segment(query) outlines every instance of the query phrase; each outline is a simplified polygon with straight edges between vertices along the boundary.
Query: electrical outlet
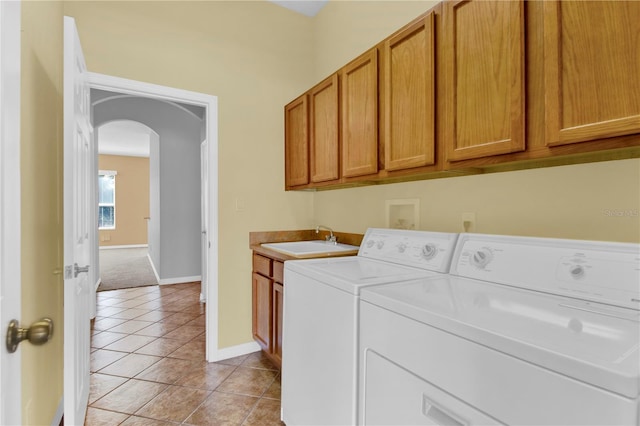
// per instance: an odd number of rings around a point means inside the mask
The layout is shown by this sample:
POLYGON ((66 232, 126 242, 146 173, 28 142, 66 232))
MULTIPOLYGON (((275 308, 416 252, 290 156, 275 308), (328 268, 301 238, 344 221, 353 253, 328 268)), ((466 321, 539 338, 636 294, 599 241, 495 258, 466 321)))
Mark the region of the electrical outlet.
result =
POLYGON ((463 228, 464 232, 475 232, 477 227, 476 222, 476 214, 473 212, 464 212, 466 213, 462 213, 462 220, 463 228))

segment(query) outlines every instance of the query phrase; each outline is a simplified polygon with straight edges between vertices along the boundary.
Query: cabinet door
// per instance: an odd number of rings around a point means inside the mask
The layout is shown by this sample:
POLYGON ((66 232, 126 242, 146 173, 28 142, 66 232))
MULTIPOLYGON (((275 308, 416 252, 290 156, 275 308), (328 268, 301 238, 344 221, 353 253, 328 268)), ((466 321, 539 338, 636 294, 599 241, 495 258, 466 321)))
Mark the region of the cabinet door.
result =
POLYGON ((398 170, 435 164, 435 76, 434 13, 432 12, 423 19, 398 33, 384 43, 384 109, 385 131, 384 140, 385 170, 398 170))
POLYGON ((378 125, 377 121, 378 91, 377 50, 374 48, 344 67, 341 71, 342 87, 341 96, 342 174, 345 178, 378 173, 378 125))
POLYGON ((272 354, 279 367, 281 367, 282 359, 282 336, 283 314, 283 285, 274 282, 273 289, 273 341, 272 354))
POLYGON ((252 287, 253 299, 252 303, 253 313, 253 337, 260 345, 267 352, 271 351, 272 322, 272 313, 271 309, 272 303, 272 293, 273 281, 259 274, 253 273, 253 283, 252 287))
POLYGON ((306 93, 292 102, 285 107, 285 185, 286 189, 297 186, 307 185, 309 182, 309 155, 308 132, 308 107, 306 93))
POLYGON ((640 131, 640 1, 546 1, 544 5, 544 31, 546 144, 552 146, 636 133, 640 131))
POLYGON ((443 16, 444 20, 446 105, 444 134, 449 161, 470 159, 525 150, 524 132, 525 128, 524 31, 524 6, 522 1, 505 1, 497 0, 477 1, 466 0, 445 2, 443 16))
POLYGON ((338 75, 335 74, 319 84, 310 91, 310 138, 311 160, 311 181, 315 183, 339 179, 339 127, 338 104, 338 75))

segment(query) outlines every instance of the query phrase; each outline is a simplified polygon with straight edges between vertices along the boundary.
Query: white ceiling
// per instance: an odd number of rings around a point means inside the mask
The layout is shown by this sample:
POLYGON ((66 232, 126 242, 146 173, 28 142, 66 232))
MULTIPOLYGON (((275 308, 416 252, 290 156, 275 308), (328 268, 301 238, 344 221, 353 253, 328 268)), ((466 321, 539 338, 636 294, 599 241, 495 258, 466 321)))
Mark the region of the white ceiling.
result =
POLYGON ((98 130, 98 148, 99 154, 145 157, 149 157, 150 147, 150 139, 152 131, 149 127, 137 122, 125 120, 114 121, 101 126, 98 130))
POLYGON ((305 15, 311 17, 315 16, 325 5, 329 0, 268 0, 281 6, 294 11, 305 15))

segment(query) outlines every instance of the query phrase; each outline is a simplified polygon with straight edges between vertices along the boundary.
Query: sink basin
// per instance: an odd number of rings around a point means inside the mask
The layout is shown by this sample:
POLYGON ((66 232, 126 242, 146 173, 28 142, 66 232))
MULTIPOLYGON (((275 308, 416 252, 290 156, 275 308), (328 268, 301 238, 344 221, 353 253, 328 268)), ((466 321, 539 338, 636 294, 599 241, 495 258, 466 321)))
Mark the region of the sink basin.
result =
POLYGON ((341 254, 356 254, 360 247, 351 245, 338 243, 336 244, 320 240, 312 240, 310 241, 280 242, 281 243, 264 243, 260 246, 274 250, 295 257, 311 257, 317 255, 328 255, 326 256, 341 254))

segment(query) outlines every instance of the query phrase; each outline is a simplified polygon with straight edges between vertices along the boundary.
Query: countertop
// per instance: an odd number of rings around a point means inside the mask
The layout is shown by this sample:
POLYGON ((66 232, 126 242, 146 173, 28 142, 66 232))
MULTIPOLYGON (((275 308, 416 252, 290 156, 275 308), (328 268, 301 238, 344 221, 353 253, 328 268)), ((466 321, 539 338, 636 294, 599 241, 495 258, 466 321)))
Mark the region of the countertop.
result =
MULTIPOLYGON (((314 228, 306 230, 277 231, 257 232, 249 232, 249 248, 256 253, 281 261, 303 259, 303 257, 294 257, 277 251, 262 247, 261 243, 267 243, 297 241, 324 240, 326 236, 330 235, 328 231, 321 230, 317 235, 314 228)), ((337 238, 338 243, 360 246, 364 234, 358 234, 338 232, 332 232, 337 238)), ((353 255, 357 254, 357 250, 349 251, 331 253, 320 255, 313 255, 314 258, 321 257, 336 257, 353 255)))

